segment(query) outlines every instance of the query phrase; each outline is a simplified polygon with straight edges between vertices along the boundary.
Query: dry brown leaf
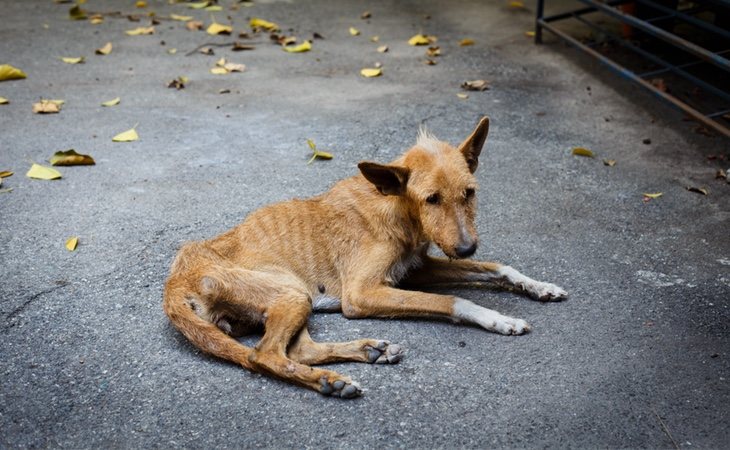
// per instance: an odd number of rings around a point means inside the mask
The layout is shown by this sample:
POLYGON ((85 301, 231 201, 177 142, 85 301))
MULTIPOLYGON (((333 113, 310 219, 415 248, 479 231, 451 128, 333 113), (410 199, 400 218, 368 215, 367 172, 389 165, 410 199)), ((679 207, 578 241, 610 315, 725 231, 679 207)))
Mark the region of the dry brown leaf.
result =
POLYGON ((387 45, 382 45, 377 48, 377 52, 382 53, 388 52, 389 49, 387 45))
POLYGON ((250 45, 246 45, 237 41, 235 42, 234 42, 232 47, 232 51, 237 51, 254 50, 255 46, 250 45))
POLYGON ((101 55, 107 55, 111 53, 113 47, 111 42, 107 42, 104 46, 95 50, 95 53, 101 55))
POLYGON ((427 58, 424 62, 424 64, 432 66, 437 64, 437 61, 432 59, 427 58))
POLYGON ((364 20, 367 19, 371 18, 371 16, 372 16, 370 11, 366 11, 361 14, 360 18, 364 20))
MULTIPOLYGON (((727 174, 723 169, 719 169, 716 171, 715 178, 718 179, 727 179, 727 174)), ((0 173, 0 177, 2 176, 0 173)))
POLYGON ((74 149, 68 149, 70 150, 56 152, 49 160, 52 166, 64 166, 87 165, 95 165, 95 161, 91 156, 77 153, 74 149))
POLYGON ((574 155, 586 157, 594 157, 594 153, 589 149, 582 147, 574 147, 572 150, 572 155, 574 155))
POLYGON ((42 99, 37 103, 33 103, 33 113, 40 114, 47 114, 56 113, 60 112, 62 106, 64 102, 63 100, 52 100, 42 99))
POLYGON ((432 46, 427 48, 426 55, 429 57, 436 57, 441 55, 441 51, 439 46, 432 46))
POLYGON ((7 178, 13 175, 15 173, 11 171, 0 171, 0 179, 5 178, 7 178))
POLYGON ((481 91, 488 90, 490 87, 488 81, 484 80, 472 80, 470 81, 465 81, 461 84, 461 88, 465 90, 476 91, 481 91))
POLYGON ((95 14, 89 17, 89 22, 94 25, 96 25, 100 24, 104 22, 104 17, 100 14, 95 14))
POLYGON ((183 89, 184 89, 188 81, 188 77, 181 76, 171 81, 168 84, 168 88, 174 88, 178 90, 183 89))
POLYGON ((210 47, 204 47, 199 50, 199 53, 207 55, 213 55, 215 54, 214 50, 210 47))
POLYGON ((616 160, 610 159, 604 159, 603 162, 604 165, 611 167, 615 166, 616 162, 616 160))
POLYGON ((459 46, 470 46, 475 44, 475 42, 473 39, 469 38, 464 38, 459 41, 459 46))
POLYGON ((190 31, 197 31, 202 29, 203 27, 203 22, 194 20, 193 20, 186 22, 186 28, 190 31))
POLYGON ((706 196, 709 194, 709 190, 707 188, 703 187, 697 187, 687 186, 686 189, 691 192, 699 193, 706 196))

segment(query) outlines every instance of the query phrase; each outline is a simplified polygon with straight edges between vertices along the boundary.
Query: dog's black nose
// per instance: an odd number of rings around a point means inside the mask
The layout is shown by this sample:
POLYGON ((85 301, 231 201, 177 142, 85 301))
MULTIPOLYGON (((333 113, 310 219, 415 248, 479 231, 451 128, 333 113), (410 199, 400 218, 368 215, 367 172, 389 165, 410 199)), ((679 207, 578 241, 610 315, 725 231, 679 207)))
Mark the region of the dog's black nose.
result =
POLYGON ((465 258, 469 257, 474 254, 477 248, 477 243, 476 241, 472 243, 459 244, 455 249, 457 256, 461 258, 465 258))

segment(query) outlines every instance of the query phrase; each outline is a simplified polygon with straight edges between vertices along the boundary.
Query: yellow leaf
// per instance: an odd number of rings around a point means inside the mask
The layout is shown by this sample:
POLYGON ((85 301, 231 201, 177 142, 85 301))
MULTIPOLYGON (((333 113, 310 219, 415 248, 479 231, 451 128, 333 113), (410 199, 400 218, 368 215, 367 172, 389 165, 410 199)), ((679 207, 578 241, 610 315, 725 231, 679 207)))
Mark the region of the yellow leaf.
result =
POLYGON ((6 98, 2 97, 0 97, 0 105, 8 104, 9 102, 10 101, 6 98))
POLYGON ((140 27, 130 30, 125 31, 126 34, 132 36, 143 35, 147 35, 154 34, 154 30, 155 32, 154 26, 149 26, 151 27, 140 27))
POLYGON ((62 178, 61 173, 56 170, 52 168, 33 163, 32 166, 26 174, 27 177, 36 179, 49 180, 59 179, 62 178))
POLYGON ((249 25, 253 28, 260 28, 264 29, 268 31, 274 31, 279 29, 278 25, 275 23, 267 21, 263 19, 254 17, 250 20, 249 25))
POLYGON ((510 1, 509 6, 511 8, 520 9, 524 9, 525 7, 524 3, 521 1, 510 1))
POLYGON ((643 193, 643 196, 651 199, 655 199, 660 197, 664 194, 660 192, 657 193, 643 193))
POLYGON ((311 42, 307 40, 298 45, 294 46, 286 46, 282 47, 283 50, 290 53, 295 53, 306 52, 310 50, 311 50, 312 46, 311 47, 311 42))
POLYGON ((100 24, 104 22, 104 19, 102 15, 97 15, 99 14, 92 16, 89 18, 89 22, 94 25, 96 25, 100 24))
POLYGON ((377 77, 381 75, 383 71, 379 68, 363 68, 360 72, 363 77, 371 78, 372 77, 377 77))
POLYGON ((580 147, 574 147, 572 150, 572 154, 575 155, 587 157, 594 157, 594 153, 590 150, 586 148, 580 147))
POLYGON ((455 95, 461 99, 466 99, 468 98, 468 94, 462 93, 458 93, 455 95))
POLYGON ((223 10, 222 6, 218 5, 211 5, 204 8, 207 11, 211 12, 215 12, 222 11, 223 10))
POLYGON ((118 134, 112 138, 112 142, 128 142, 135 141, 139 139, 139 137, 136 131, 136 126, 131 129, 126 131, 118 134))
POLYGON ((77 153, 75 150, 71 149, 66 151, 57 151, 49 160, 52 166, 63 166, 86 165, 95 165, 95 161, 91 156, 77 153))
POLYGON ((525 34, 527 37, 533 37, 535 36, 535 32, 533 31, 526 31, 525 34))
POLYGON ((70 19, 75 20, 84 20, 87 18, 86 11, 82 10, 79 4, 77 4, 69 10, 69 15, 70 19))
POLYGON ((101 106, 108 107, 114 106, 119 104, 120 102, 120 97, 117 97, 113 99, 108 101, 106 101, 101 103, 101 106))
POLYGON ((316 158, 326 159, 328 160, 334 157, 331 153, 325 152, 317 149, 315 143, 311 139, 307 139, 307 143, 312 150, 313 154, 311 158, 307 164, 311 164, 316 158))
POLYGON ((350 35, 355 36, 356 36, 360 35, 360 31, 357 29, 353 27, 350 27, 349 30, 350 35))
POLYGON ((375 35, 376 36, 373 36, 369 39, 373 42, 379 42, 379 36, 375 35))
POLYGON ((78 237, 71 237, 66 241, 65 246, 68 251, 73 251, 77 248, 78 242, 78 237))
POLYGON ((228 25, 224 25, 216 22, 213 22, 206 30, 207 33, 212 35, 225 34, 229 34, 233 31, 232 27, 228 25))
POLYGON ((229 73, 229 71, 223 67, 214 67, 210 69, 210 71, 212 74, 221 75, 229 73))
POLYGON ((188 7, 194 9, 202 9, 207 7, 211 5, 209 1, 201 1, 203 2, 199 2, 189 3, 187 5, 188 7))
POLYGON ((474 40, 469 38, 466 38, 459 41, 459 46, 470 46, 475 44, 475 42, 474 40))
POLYGON ((171 14, 170 17, 173 20, 182 21, 186 22, 192 20, 193 18, 192 16, 188 16, 173 14, 171 14))
POLYGON ((96 49, 95 53, 101 55, 108 55, 112 50, 112 43, 108 41, 105 45, 100 48, 96 49))
POLYGON ((216 63, 216 66, 223 67, 227 62, 228 61, 224 58, 220 58, 216 63))
POLYGON ((147 2, 143 0, 139 0, 135 3, 135 7, 140 8, 146 8, 147 6, 147 2))
POLYGON ((167 50, 168 53, 172 55, 176 54, 177 53, 177 49, 175 48, 171 48, 167 50))
POLYGON ((26 78, 26 74, 22 71, 12 66, 7 64, 2 64, 4 65, 0 65, 0 81, 3 81, 17 79, 22 79, 26 78))
POLYGON ((427 45, 433 42, 435 42, 436 38, 432 36, 426 36, 422 34, 418 34, 416 35, 415 35, 409 39, 408 43, 413 46, 423 45, 427 45))
POLYGON ((64 63, 71 64, 75 64, 84 63, 84 57, 62 57, 60 58, 64 63))
POLYGON ((378 52, 383 53, 388 52, 389 49, 387 45, 382 45, 384 46, 379 46, 377 49, 378 52))
POLYGON ((11 171, 0 171, 0 179, 9 177, 13 175, 15 173, 11 171))
POLYGON ((33 104, 33 113, 39 114, 43 114, 58 113, 60 110, 64 102, 63 100, 51 100, 41 99, 40 102, 33 104))

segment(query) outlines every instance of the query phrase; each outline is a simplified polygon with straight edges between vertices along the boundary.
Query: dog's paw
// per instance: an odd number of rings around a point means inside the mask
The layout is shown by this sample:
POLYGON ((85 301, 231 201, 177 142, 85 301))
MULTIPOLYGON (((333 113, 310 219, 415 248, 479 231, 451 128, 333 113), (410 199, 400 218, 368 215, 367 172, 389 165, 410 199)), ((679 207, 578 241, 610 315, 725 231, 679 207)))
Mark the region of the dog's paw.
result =
POLYGON ((496 321, 493 330, 501 334, 508 335, 521 335, 529 332, 531 328, 527 322, 521 319, 518 319, 505 316, 501 316, 503 317, 496 321))
POLYGON ((558 301, 566 299, 569 294, 563 289, 554 284, 535 281, 526 287, 529 294, 534 299, 542 301, 558 301))
POLYGON ((401 361, 404 355, 404 349, 399 345, 391 343, 387 341, 376 341, 375 345, 369 345, 365 346, 365 350, 367 353, 368 362, 376 364, 395 364, 401 361))
POLYGON ((361 396, 363 392, 359 384, 353 381, 349 381, 342 379, 332 381, 323 376, 320 380, 320 394, 347 399, 349 399, 361 396))

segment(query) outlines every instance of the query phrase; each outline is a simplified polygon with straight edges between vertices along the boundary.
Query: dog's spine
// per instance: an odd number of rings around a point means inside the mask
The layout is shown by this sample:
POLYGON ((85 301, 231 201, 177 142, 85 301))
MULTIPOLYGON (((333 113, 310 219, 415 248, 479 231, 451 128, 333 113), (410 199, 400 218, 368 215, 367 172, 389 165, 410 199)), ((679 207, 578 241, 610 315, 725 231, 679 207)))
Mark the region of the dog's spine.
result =
POLYGON ((252 369, 250 358, 254 350, 243 345, 220 330, 216 325, 201 318, 194 312, 187 300, 196 295, 182 287, 169 286, 173 283, 168 282, 163 296, 163 309, 175 327, 197 347, 207 353, 236 363, 250 370, 252 369))

